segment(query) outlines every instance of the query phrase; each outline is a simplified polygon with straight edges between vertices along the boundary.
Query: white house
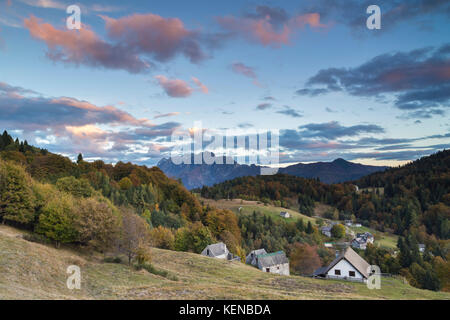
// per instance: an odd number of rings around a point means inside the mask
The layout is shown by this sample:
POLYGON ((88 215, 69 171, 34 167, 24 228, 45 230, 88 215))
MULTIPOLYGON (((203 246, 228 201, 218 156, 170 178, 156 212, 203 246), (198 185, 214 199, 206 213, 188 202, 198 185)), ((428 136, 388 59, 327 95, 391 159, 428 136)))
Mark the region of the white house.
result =
POLYGON ((289 266, 289 261, 284 252, 282 251, 278 251, 280 252, 261 254, 256 256, 257 262, 257 266, 260 270, 264 272, 268 272, 283 275, 290 275, 289 266))
POLYGON ((256 266, 258 265, 258 261, 257 256, 260 255, 267 254, 266 250, 264 249, 257 249, 259 250, 254 250, 249 253, 246 258, 246 264, 250 264, 251 265, 256 266))
POLYGON ((349 280, 365 282, 368 279, 370 270, 370 265, 353 250, 352 248, 348 247, 343 251, 331 262, 329 266, 320 268, 314 271, 313 276, 318 277, 349 280))
POLYGON ((290 218, 290 216, 289 212, 280 212, 280 216, 284 218, 290 218))
POLYGON ((418 248, 420 253, 424 253, 425 252, 425 248, 426 248, 425 244, 418 244, 418 248))
POLYGON ((360 238, 356 238, 352 240, 351 245, 354 249, 355 248, 363 250, 366 250, 367 246, 367 242, 364 240, 360 238))
POLYGON ((368 232, 364 232, 366 233, 358 233, 355 239, 353 239, 351 243, 352 247, 364 250, 366 250, 367 246, 368 242, 369 243, 373 244, 374 240, 374 236, 370 233, 368 232))
POLYGON ((371 233, 367 232, 364 232, 366 233, 357 233, 357 238, 361 238, 365 240, 366 240, 367 243, 372 243, 372 245, 374 241, 374 237, 371 233))
POLYGON ((220 242, 221 243, 212 244, 207 246, 201 253, 201 255, 215 258, 219 259, 223 259, 233 261, 240 261, 240 257, 235 256, 231 253, 229 251, 224 243, 220 242))

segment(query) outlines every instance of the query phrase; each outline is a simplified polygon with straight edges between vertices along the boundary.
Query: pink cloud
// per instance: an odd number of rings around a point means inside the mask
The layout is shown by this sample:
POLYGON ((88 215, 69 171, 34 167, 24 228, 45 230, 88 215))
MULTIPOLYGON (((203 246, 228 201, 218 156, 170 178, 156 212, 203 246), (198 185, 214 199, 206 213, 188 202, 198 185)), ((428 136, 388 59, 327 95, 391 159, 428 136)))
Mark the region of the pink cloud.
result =
POLYGON ((198 32, 186 29, 182 21, 177 18, 164 18, 155 14, 134 14, 129 16, 117 19, 112 18, 105 16, 100 16, 106 21, 106 29, 110 38, 119 41, 128 47, 151 56, 158 61, 166 61, 179 54, 186 56, 190 61, 195 63, 207 58, 201 49, 198 32))
POLYGON ((86 101, 81 101, 73 98, 67 97, 63 97, 59 98, 50 99, 49 103, 59 105, 71 106, 76 108, 80 110, 84 110, 92 114, 102 114, 106 121, 114 124, 127 124, 135 126, 139 126, 150 127, 155 126, 147 119, 138 119, 134 117, 128 113, 117 108, 113 106, 106 106, 100 107, 86 101))
POLYGON ((48 8, 65 10, 67 7, 67 5, 61 2, 53 0, 22 0, 20 1, 30 6, 42 8, 48 8))
POLYGON ((293 17, 279 25, 268 15, 260 18, 251 17, 239 18, 231 16, 219 17, 217 20, 220 25, 225 29, 234 33, 242 36, 248 40, 267 46, 271 46, 277 48, 283 45, 288 45, 292 36, 296 33, 296 31, 308 25, 313 28, 325 27, 320 22, 320 15, 317 13, 308 13, 310 14, 298 15, 293 17))
POLYGON ((55 28, 50 24, 45 23, 31 14, 30 18, 24 20, 25 27, 29 30, 31 36, 46 43, 48 48, 47 55, 51 60, 77 64, 82 64, 91 66, 108 68, 113 69, 124 69, 132 73, 136 73, 144 71, 150 67, 149 63, 143 60, 131 50, 121 45, 112 45, 100 39, 89 27, 84 25, 80 30, 59 30, 55 28))
MULTIPOLYGON (((117 19, 102 15, 100 17, 104 20, 107 35, 106 40, 99 37, 89 26, 85 25, 79 30, 58 29, 32 15, 23 22, 33 38, 45 42, 48 48, 47 57, 54 61, 112 69, 122 69, 134 74, 148 71, 153 65, 152 60, 160 62, 166 62, 180 55, 185 56, 193 63, 197 63, 207 58, 202 48, 203 45, 208 45, 206 37, 198 31, 188 30, 179 18, 166 18, 153 14, 135 14, 117 19)), ((51 2, 33 2, 32 3, 49 5, 51 2)))
POLYGON ((209 92, 209 88, 205 85, 198 79, 194 77, 192 77, 192 81, 196 84, 203 93, 208 94, 209 92))
POLYGON ((170 117, 179 115, 181 113, 177 112, 171 112, 169 113, 163 114, 159 114, 154 117, 154 119, 162 118, 166 117, 170 117))
POLYGON ((184 80, 176 79, 171 80, 162 75, 155 76, 159 84, 164 90, 168 96, 178 98, 184 98, 189 96, 192 94, 193 90, 184 80))
POLYGON ((243 75, 246 77, 253 79, 253 84, 256 86, 260 87, 262 86, 258 79, 258 78, 254 69, 254 68, 248 66, 244 64, 239 62, 236 62, 231 65, 232 70, 236 73, 243 75))
POLYGON ((250 78, 255 79, 257 78, 256 74, 253 68, 246 65, 242 63, 238 62, 232 64, 232 70, 236 73, 241 74, 245 76, 250 78))

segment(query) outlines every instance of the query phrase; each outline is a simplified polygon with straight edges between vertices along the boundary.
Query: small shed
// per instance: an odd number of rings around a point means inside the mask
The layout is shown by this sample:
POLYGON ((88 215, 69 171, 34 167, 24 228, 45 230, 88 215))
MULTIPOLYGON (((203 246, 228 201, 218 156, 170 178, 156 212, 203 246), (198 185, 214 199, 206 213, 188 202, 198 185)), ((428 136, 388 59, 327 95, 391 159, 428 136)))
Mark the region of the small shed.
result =
POLYGON ((280 216, 284 218, 290 218, 290 216, 289 212, 280 212, 280 216))
POLYGON ((290 275, 289 266, 289 261, 286 255, 283 251, 279 251, 279 252, 263 254, 257 256, 258 262, 257 266, 260 270, 264 272, 268 272, 283 275, 290 275))
POLYGON ((201 253, 201 255, 214 258, 227 260, 232 261, 241 261, 240 257, 236 256, 230 252, 229 251, 224 243, 220 242, 221 243, 212 244, 207 246, 201 253))

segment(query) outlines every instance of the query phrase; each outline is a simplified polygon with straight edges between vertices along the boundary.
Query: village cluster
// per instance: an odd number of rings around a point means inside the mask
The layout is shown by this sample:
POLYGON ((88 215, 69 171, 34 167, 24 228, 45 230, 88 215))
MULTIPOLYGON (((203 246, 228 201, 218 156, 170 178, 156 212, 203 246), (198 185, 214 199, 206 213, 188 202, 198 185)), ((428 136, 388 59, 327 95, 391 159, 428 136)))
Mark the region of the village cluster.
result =
MULTIPOLYGON (((332 242, 324 243, 324 247, 331 248, 336 247, 336 258, 327 266, 321 267, 315 270, 311 276, 316 278, 333 279, 339 279, 353 281, 366 282, 373 273, 370 264, 361 257, 352 247, 361 250, 366 250, 368 244, 374 244, 374 237, 370 232, 358 233, 353 232, 349 227, 363 227, 358 223, 354 223, 350 220, 344 221, 347 234, 351 235, 352 239, 350 242, 330 243, 332 242)), ((245 263, 253 266, 264 272, 290 276, 289 261, 284 251, 268 253, 262 248, 251 251, 246 257, 245 263)), ((204 256, 231 261, 241 261, 240 257, 236 256, 230 252, 225 244, 221 242, 209 245, 200 253, 204 256)), ((327 237, 332 239, 332 227, 339 223, 334 221, 320 228, 321 233, 327 237)), ((282 211, 279 216, 287 219, 291 217, 290 212, 282 211)), ((425 244, 419 244, 419 251, 423 252, 425 248, 425 244)))
MULTIPOLYGON (((370 265, 350 247, 348 247, 340 251, 336 251, 336 257, 328 266, 319 268, 315 270, 312 276, 320 278, 324 278, 339 279, 355 281, 366 282, 370 275, 370 265)), ((271 253, 267 253, 265 249, 258 249, 250 252, 246 257, 246 264, 254 266, 264 272, 272 273, 289 276, 289 261, 284 252, 282 251, 271 253)), ((240 258, 232 254, 224 243, 221 242, 209 245, 203 250, 201 254, 208 257, 240 262, 240 258)))
MULTIPOLYGON (((351 243, 351 246, 347 243, 342 243, 342 249, 336 251, 336 257, 328 266, 319 268, 310 276, 321 278, 340 279, 354 281, 366 282, 370 275, 370 264, 355 252, 350 246, 365 250, 367 243, 373 243, 374 239, 373 235, 368 232, 363 233, 358 233, 351 243)), ((284 251, 269 253, 263 248, 251 251, 246 257, 245 263, 253 266, 264 272, 290 276, 289 261, 284 251)), ((231 261, 241 261, 240 257, 236 256, 230 252, 225 244, 221 242, 209 245, 200 253, 204 256, 231 261)), ((322 233, 330 238, 332 225, 321 228, 322 233)), ((287 212, 280 212, 280 216, 288 219, 291 215, 287 212)), ((326 247, 333 247, 329 245, 325 244, 326 247)), ((346 221, 347 227, 350 222, 346 221)))

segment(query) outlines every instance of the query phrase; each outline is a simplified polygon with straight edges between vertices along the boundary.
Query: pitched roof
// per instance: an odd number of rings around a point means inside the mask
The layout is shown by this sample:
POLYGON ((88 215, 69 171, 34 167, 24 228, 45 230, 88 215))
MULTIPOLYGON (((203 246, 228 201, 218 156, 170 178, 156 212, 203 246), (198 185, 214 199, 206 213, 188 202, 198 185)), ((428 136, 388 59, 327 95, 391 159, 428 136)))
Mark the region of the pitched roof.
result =
POLYGON ((327 271, 328 267, 321 267, 317 269, 316 269, 313 274, 315 276, 317 276, 325 274, 327 271))
POLYGON ((220 242, 221 243, 212 244, 207 246, 205 249, 209 249, 212 255, 215 256, 221 256, 219 255, 227 254, 228 252, 226 245, 224 243, 220 242))
POLYGON ((288 263, 289 262, 284 252, 282 251, 278 251, 280 252, 262 254, 257 256, 258 260, 258 266, 259 264, 262 268, 269 267, 276 265, 288 263))
POLYGON ((366 278, 369 278, 368 269, 370 265, 361 257, 350 247, 347 247, 340 255, 333 260, 324 273, 326 273, 332 268, 340 261, 344 259, 348 262, 366 278))
POLYGON ((261 249, 257 249, 250 252, 249 255, 251 255, 253 253, 255 256, 260 255, 267 254, 266 250, 263 248, 261 249))

